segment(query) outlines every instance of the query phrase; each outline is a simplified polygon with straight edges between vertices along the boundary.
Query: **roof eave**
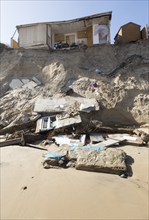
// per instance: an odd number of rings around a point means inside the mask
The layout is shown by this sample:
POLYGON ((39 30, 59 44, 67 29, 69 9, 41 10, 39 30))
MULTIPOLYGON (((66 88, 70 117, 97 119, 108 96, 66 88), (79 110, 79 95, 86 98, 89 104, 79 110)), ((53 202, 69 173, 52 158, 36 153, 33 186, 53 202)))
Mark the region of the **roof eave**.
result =
POLYGON ((68 23, 75 22, 83 20, 87 20, 96 18, 100 17, 109 16, 109 20, 113 19, 112 18, 112 11, 107 12, 98 14, 96 14, 92 15, 79 18, 75 19, 60 21, 46 22, 34 23, 21 25, 17 25, 16 28, 18 29, 22 27, 26 27, 42 24, 55 24, 68 23))

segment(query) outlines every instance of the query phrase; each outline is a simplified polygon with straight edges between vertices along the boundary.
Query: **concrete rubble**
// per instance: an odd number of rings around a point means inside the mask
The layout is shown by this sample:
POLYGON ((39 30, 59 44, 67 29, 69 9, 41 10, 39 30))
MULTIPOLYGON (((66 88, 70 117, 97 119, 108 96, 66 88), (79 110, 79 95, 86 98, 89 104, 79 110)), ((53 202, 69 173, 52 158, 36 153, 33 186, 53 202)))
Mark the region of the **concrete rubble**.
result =
POLYGON ((149 135, 146 131, 138 129, 148 120, 148 98, 149 100, 147 77, 149 64, 147 47, 148 43, 146 40, 135 44, 130 44, 123 47, 104 46, 99 49, 98 47, 88 48, 85 53, 72 51, 65 53, 57 51, 49 54, 47 51, 17 50, 9 52, 6 48, 1 54, 0 93, 0 147, 18 144, 18 145, 32 147, 38 149, 47 151, 43 164, 45 168, 58 167, 66 168, 71 167, 82 170, 120 174, 122 172, 127 172, 126 153, 118 148, 122 145, 129 144, 140 146, 147 146, 149 139, 149 135))
POLYGON ((79 97, 80 98, 75 97, 57 98, 51 98, 53 97, 46 98, 40 97, 35 101, 34 111, 38 113, 45 112, 52 112, 50 113, 59 112, 64 112, 69 110, 70 109, 74 108, 76 110, 74 111, 90 112, 94 110, 96 111, 99 110, 99 105, 96 99, 95 98, 91 98, 91 99, 79 97))
POLYGON ((26 88, 32 89, 40 85, 41 85, 41 83, 36 77, 32 77, 31 79, 26 78, 18 79, 12 79, 12 80, 9 84, 10 89, 14 90, 13 89, 21 88, 21 87, 25 89, 26 88))
POLYGON ((125 162, 126 158, 126 154, 123 150, 110 148, 104 151, 91 151, 86 153, 80 154, 77 160, 76 167, 76 169, 81 170, 92 171, 96 172, 100 172, 111 173, 121 175, 121 174, 126 172, 127 170, 126 164, 125 162))
MULTIPOLYGON (((104 127, 93 119, 92 126, 87 127, 84 121, 84 115, 100 109, 96 99, 62 97, 64 98, 51 98, 53 97, 45 98, 41 97, 36 100, 32 114, 20 114, 12 123, 1 130, 3 134, 7 132, 12 132, 2 141, 0 141, 0 147, 3 147, 17 144, 21 146, 26 146, 42 150, 48 151, 43 161, 43 167, 47 169, 52 168, 67 168, 72 167, 79 170, 110 173, 127 176, 126 154, 123 150, 117 149, 120 145, 133 142, 137 142, 139 137, 143 144, 148 144, 148 136, 145 132, 138 130, 131 130, 131 134, 108 134, 108 131, 112 131, 112 128, 104 127), (86 126, 86 132, 78 134, 77 127, 86 126), (105 132, 100 132, 94 131, 95 128, 105 132), (19 129, 16 133, 12 131, 19 129)), ((25 80, 23 87, 32 89, 35 86, 37 86, 38 81, 34 79, 37 82, 25 80)), ((22 86, 18 81, 13 81, 15 82, 12 87, 14 90, 17 83, 22 86)), ((130 131, 126 129, 125 131, 130 131)))
MULTIPOLYGON (((47 155, 49 156, 45 156, 43 163, 44 168, 58 168, 62 167, 64 168, 73 167, 79 170, 110 173, 116 174, 121 176, 121 175, 126 177, 130 175, 127 169, 127 165, 126 160, 127 156, 125 152, 118 148, 120 143, 124 145, 128 141, 133 141, 137 139, 137 137, 133 135, 124 134, 110 134, 105 136, 105 132, 103 135, 100 133, 96 133, 96 136, 101 138, 98 141, 96 137, 96 143, 97 144, 93 144, 92 141, 86 145, 89 139, 87 141, 86 135, 83 134, 74 139, 73 134, 72 136, 66 135, 60 135, 53 137, 57 146, 55 149, 49 148, 49 151, 53 153, 47 155), (61 153, 61 149, 65 149, 65 153, 61 153)), ((92 137, 93 133, 89 136, 92 137)))

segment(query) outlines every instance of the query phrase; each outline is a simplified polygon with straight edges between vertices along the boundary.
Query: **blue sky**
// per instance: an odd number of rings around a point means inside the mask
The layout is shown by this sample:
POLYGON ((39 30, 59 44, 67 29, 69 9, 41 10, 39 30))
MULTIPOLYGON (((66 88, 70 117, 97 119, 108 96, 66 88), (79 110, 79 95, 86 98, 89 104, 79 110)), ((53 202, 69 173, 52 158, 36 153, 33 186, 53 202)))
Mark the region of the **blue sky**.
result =
POLYGON ((15 30, 16 25, 31 23, 53 21, 57 21, 71 19, 94 14, 99 13, 105 12, 112 11, 111 32, 111 41, 113 44, 113 39, 121 25, 122 25, 130 21, 141 25, 141 28, 148 24, 149 20, 149 15, 148 11, 149 5, 149 0, 116 0, 117 1, 109 0, 77 0, 73 1, 69 0, 53 0, 55 1, 47 0, 33 0, 35 1, 29 0, 0 0, 1 5, 0 34, 0 42, 10 44, 10 40, 15 30))

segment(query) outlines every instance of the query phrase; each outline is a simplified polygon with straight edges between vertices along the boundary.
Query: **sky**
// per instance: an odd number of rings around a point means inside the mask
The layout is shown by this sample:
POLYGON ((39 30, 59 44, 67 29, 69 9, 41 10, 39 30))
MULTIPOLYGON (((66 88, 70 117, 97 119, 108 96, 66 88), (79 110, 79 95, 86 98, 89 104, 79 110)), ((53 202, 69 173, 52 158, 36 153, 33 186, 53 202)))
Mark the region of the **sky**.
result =
POLYGON ((0 0, 0 42, 10 45, 10 39, 13 35, 15 31, 17 25, 42 22, 59 21, 67 20, 95 14, 100 13, 112 11, 111 30, 111 43, 114 43, 114 38, 119 28, 123 25, 131 21, 138 24, 143 28, 147 24, 149 24, 149 14, 148 10, 149 6, 149 0, 124 0, 126 1, 120 0, 77 0, 73 1, 69 0, 34 0, 0 0))

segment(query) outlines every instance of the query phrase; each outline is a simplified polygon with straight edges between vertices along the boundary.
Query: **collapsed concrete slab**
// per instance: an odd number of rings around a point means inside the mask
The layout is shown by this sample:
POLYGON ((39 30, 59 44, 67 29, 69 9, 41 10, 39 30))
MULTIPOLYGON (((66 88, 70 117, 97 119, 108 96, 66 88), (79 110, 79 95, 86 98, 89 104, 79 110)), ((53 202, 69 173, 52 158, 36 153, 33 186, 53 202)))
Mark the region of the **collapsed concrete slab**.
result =
POLYGON ((79 170, 91 171, 98 172, 111 173, 120 175, 122 173, 127 171, 127 169, 125 161, 126 157, 126 153, 122 150, 120 149, 110 148, 103 151, 82 151, 82 154, 80 151, 80 154, 77 159, 76 165, 76 169, 79 170))
POLYGON ((26 78, 24 78, 20 80, 24 83, 22 84, 26 84, 30 82, 30 80, 26 78))
POLYGON ((34 89, 36 87, 40 85, 41 85, 41 83, 36 77, 32 77, 32 78, 31 80, 27 78, 17 79, 11 79, 13 80, 9 83, 9 87, 12 89, 15 89, 23 87, 24 88, 34 89))
POLYGON ((56 98, 51 98, 53 97, 47 98, 40 97, 35 101, 34 111, 39 113, 46 112, 50 113, 59 112, 65 112, 70 111, 70 109, 74 111, 82 111, 89 112, 95 110, 99 110, 99 105, 95 98, 91 98, 91 99, 79 97, 74 97, 56 98))
POLYGON ((54 128, 60 128, 75 124, 78 124, 82 122, 80 115, 76 115, 72 117, 63 117, 65 118, 56 116, 56 127, 54 128))
POLYGON ((32 81, 34 81, 37 85, 41 85, 41 83, 36 77, 32 77, 32 81))
POLYGON ((33 81, 29 81, 29 82, 23 85, 23 88, 27 89, 26 88, 34 90, 33 89, 38 86, 38 84, 37 83, 33 81))
POLYGON ((103 151, 107 148, 103 147, 93 146, 95 147, 88 145, 80 147, 82 146, 76 146, 73 144, 72 143, 70 147, 69 145, 68 157, 70 161, 74 160, 78 160, 76 159, 81 155, 86 155, 90 152, 95 151, 103 151))
POLYGON ((50 113, 49 112, 55 113, 53 112, 63 112, 65 110, 66 106, 66 100, 63 98, 58 99, 48 98, 38 98, 35 103, 34 110, 34 112, 42 113, 46 112, 50 113))

